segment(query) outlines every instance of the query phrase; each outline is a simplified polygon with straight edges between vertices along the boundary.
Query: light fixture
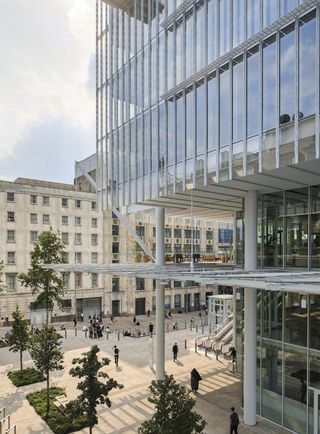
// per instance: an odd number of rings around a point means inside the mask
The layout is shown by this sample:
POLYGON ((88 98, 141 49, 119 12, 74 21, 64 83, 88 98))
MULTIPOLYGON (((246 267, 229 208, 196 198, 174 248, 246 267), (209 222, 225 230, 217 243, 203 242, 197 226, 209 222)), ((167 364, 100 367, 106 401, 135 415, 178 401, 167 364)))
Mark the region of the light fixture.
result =
POLYGON ((307 299, 304 295, 301 299, 301 303, 300 301, 301 307, 302 309, 306 309, 307 307, 307 299))

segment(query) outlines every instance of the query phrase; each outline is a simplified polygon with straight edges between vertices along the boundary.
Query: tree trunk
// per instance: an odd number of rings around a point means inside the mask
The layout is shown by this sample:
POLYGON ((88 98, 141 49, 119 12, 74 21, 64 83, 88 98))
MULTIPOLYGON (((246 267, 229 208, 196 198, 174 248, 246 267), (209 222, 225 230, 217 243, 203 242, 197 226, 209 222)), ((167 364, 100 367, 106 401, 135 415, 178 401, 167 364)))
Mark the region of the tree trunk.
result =
POLYGON ((20 349, 20 371, 24 370, 23 369, 23 364, 22 359, 23 353, 20 349))
POLYGON ((46 326, 48 326, 48 301, 46 298, 46 326))
POLYGON ((46 373, 47 379, 47 394, 46 411, 46 415, 48 416, 50 406, 49 393, 50 393, 49 388, 49 373, 48 369, 46 373))
POLYGON ((90 426, 89 429, 89 434, 92 434, 92 426, 90 426))

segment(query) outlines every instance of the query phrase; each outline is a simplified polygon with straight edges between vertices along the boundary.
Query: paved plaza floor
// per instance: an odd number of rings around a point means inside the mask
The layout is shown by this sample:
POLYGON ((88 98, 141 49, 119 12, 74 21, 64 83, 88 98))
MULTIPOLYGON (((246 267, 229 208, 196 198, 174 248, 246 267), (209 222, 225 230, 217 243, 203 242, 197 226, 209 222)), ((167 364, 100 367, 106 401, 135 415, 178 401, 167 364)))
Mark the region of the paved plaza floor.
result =
MULTIPOLYGON (((52 374, 52 385, 65 387, 68 398, 73 399, 79 394, 76 388, 77 381, 68 374, 73 358, 88 350, 92 344, 97 344, 101 350, 100 354, 111 358, 111 364, 106 369, 109 375, 124 385, 124 389, 112 391, 110 395, 112 403, 112 408, 99 407, 99 423, 94 429, 95 434, 130 434, 137 433, 137 429, 145 419, 150 418, 153 413, 152 405, 148 401, 149 392, 148 387, 154 378, 154 370, 150 366, 153 346, 155 354, 155 338, 146 337, 134 338, 127 337, 118 339, 118 333, 112 333, 108 340, 104 337, 97 340, 85 338, 84 333, 79 331, 76 337, 73 330, 68 332, 67 338, 63 340, 63 346, 65 353, 65 370, 52 374), (120 350, 120 361, 118 369, 113 363, 112 348, 116 343, 120 350)), ((193 330, 188 329, 166 333, 166 372, 174 375, 175 379, 181 384, 190 386, 190 371, 195 367, 200 373, 203 379, 200 384, 199 394, 195 395, 196 403, 196 409, 204 418, 208 424, 205 430, 206 434, 226 434, 230 432, 228 424, 231 405, 235 406, 242 422, 241 397, 241 383, 239 377, 229 372, 226 360, 217 361, 213 355, 206 356, 202 353, 194 351, 194 338, 200 334, 193 330), (178 362, 173 362, 171 350, 174 342, 178 342, 179 350, 178 362), (185 342, 187 338, 187 349, 185 349, 185 342)), ((26 393, 46 387, 44 383, 17 388, 7 379, 6 372, 11 369, 18 369, 19 364, 18 355, 11 353, 4 347, 0 352, 0 407, 5 406, 11 417, 11 423, 17 425, 17 434, 44 434, 52 432, 28 403, 25 397, 26 393)), ((238 432, 242 434, 259 434, 282 433, 286 431, 258 418, 258 424, 254 427, 247 427, 241 422, 238 432)), ((25 366, 29 366, 31 362, 29 354, 24 354, 25 366)), ((78 433, 88 433, 85 429, 78 433)))

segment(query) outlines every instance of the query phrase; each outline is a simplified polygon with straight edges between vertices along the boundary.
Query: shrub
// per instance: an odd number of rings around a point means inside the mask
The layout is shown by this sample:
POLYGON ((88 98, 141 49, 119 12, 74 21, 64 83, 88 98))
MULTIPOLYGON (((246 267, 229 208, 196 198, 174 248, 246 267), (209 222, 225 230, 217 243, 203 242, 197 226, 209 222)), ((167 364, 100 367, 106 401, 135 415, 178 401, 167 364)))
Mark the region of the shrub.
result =
POLYGON ((8 345, 8 344, 5 339, 0 339, 0 348, 7 347, 8 345))
POLYGON ((67 405, 64 413, 56 408, 53 404, 56 397, 65 394, 64 388, 52 387, 50 389, 49 395, 51 403, 48 415, 46 417, 46 389, 31 393, 27 395, 27 399, 37 412, 48 425, 55 434, 65 434, 77 431, 89 426, 86 416, 80 413, 75 414, 74 412, 68 410, 68 408, 72 408, 72 404, 67 405))
POLYGON ((20 371, 9 371, 7 375, 12 382, 16 387, 18 387, 35 383, 43 381, 46 379, 41 372, 40 372, 34 368, 27 368, 20 371))

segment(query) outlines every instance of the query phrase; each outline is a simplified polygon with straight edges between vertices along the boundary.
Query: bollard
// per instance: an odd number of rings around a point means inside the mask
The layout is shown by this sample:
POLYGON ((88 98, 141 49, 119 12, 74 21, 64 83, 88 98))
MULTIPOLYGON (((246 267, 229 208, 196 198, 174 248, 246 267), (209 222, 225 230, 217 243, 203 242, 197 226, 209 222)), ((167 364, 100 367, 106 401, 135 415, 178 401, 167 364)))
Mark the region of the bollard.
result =
POLYGON ((187 321, 185 319, 185 330, 187 327, 187 321))
POLYGON ((109 337, 109 332, 106 332, 106 338, 108 341, 109 337))
POLYGON ((185 338, 185 349, 187 349, 187 340, 185 338))
POLYGON ((77 336, 77 328, 75 328, 75 336, 77 336))
POLYGON ((202 325, 202 334, 204 334, 204 325, 202 325))
POLYGON ((206 346, 205 347, 205 357, 207 357, 207 352, 208 350, 206 346))
POLYGON ((65 338, 67 338, 67 329, 65 329, 65 338))
POLYGON ((211 335, 212 332, 211 325, 209 327, 209 334, 211 335))
POLYGON ((85 338, 87 338, 87 328, 85 331, 85 338))
POLYGON ((195 353, 197 353, 197 344, 195 340, 195 353))
POLYGON ((198 324, 196 324, 196 332, 198 332, 198 324))
POLYGON ((120 332, 118 330, 118 341, 120 341, 120 332))
POLYGON ((192 321, 190 321, 190 331, 192 331, 192 321))
POLYGON ((169 332, 169 324, 167 322, 167 332, 169 332))

